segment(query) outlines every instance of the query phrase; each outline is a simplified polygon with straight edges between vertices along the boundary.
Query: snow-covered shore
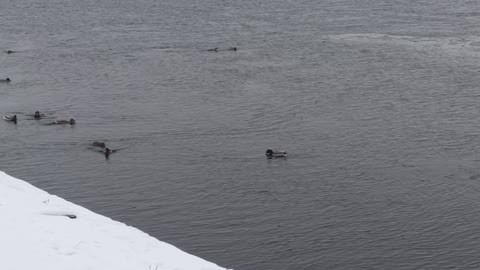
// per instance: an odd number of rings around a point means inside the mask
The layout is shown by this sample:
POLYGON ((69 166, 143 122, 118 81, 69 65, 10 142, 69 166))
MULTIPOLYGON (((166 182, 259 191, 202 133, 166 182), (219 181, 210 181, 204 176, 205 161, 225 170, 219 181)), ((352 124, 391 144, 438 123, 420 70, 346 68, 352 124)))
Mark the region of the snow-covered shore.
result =
POLYGON ((0 269, 11 270, 37 269, 60 270, 157 270, 215 270, 226 269, 184 252, 171 245, 156 239, 134 228, 95 213, 35 187, 21 180, 12 177, 0 171, 0 269))

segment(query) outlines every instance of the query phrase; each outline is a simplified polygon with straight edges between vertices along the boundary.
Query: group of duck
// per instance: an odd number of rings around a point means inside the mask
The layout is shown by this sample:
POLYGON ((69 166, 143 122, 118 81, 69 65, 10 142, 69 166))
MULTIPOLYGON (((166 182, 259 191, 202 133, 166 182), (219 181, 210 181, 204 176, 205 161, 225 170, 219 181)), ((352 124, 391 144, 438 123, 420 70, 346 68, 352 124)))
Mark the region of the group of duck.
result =
MULTIPOLYGON (((76 121, 72 118, 69 120, 57 120, 53 122, 46 124, 47 125, 66 125, 70 124, 71 125, 75 125, 76 121)), ((17 124, 18 119, 16 114, 12 116, 5 116, 2 118, 6 121, 16 124, 17 124)), ((45 115, 40 113, 41 112, 37 111, 32 115, 28 115, 33 117, 33 119, 38 120, 45 118, 45 115)), ((7 77, 7 78, 4 79, 0 79, 0 82, 6 83, 10 83, 11 79, 7 77)), ((6 51, 6 53, 9 54, 15 53, 15 51, 9 50, 6 51)))
MULTIPOLYGON (((92 143, 92 146, 96 148, 93 150, 95 150, 104 154, 106 159, 108 159, 111 154, 121 149, 111 149, 107 147, 105 143, 96 141, 92 143), (96 149, 100 147, 100 150, 96 149)), ((52 122, 45 124, 46 125, 69 125, 73 126, 76 125, 76 121, 72 118, 69 120, 56 120, 52 122)), ((46 118, 45 114, 41 114, 38 110, 32 115, 28 115, 26 116, 31 116, 30 120, 40 120, 46 118)), ((12 116, 4 116, 3 119, 8 122, 10 122, 14 124, 17 124, 18 119, 16 114, 12 116)))
MULTIPOLYGON (((108 159, 109 155, 113 153, 119 150, 119 149, 115 150, 109 149, 111 148, 106 147, 105 143, 98 142, 94 142, 91 144, 95 147, 97 147, 102 149, 100 152, 104 153, 105 157, 108 159)), ((68 120, 56 120, 52 122, 51 122, 44 125, 70 125, 72 126, 76 125, 76 121, 72 118, 68 120)), ((12 115, 10 116, 6 115, 2 118, 6 121, 17 125, 18 119, 17 115, 12 115)), ((33 117, 34 120, 38 120, 46 118, 45 114, 41 114, 38 110, 32 115, 26 115, 33 117)), ((7 78, 3 79, 0 79, 1 84, 2 83, 10 83, 11 79, 7 77, 7 78)), ((6 51, 6 53, 9 54, 15 53, 15 51, 9 50, 6 51)))
MULTIPOLYGON (((45 124, 46 125, 66 125, 70 124, 71 125, 75 125, 76 123, 76 121, 72 118, 69 120, 56 120, 52 122, 45 124)), ((6 121, 16 124, 18 120, 17 115, 9 116, 6 115, 2 118, 6 121)), ((34 120, 39 120, 46 117, 44 116, 46 115, 39 113, 41 112, 37 111, 32 115, 28 115, 28 116, 32 116, 34 120)))
MULTIPOLYGON (((111 154, 122 149, 112 149, 108 148, 104 142, 93 141, 92 146, 100 149, 99 152, 104 153, 106 159, 108 159, 111 154)), ((277 158, 284 158, 289 154, 285 151, 275 151, 271 149, 267 149, 265 154, 268 159, 277 158)), ((57 120, 52 122, 45 125, 67 125, 69 124, 73 126, 77 122, 72 118, 69 120, 57 120)), ((17 124, 18 119, 16 114, 12 116, 3 116, 4 120, 12 123, 17 124)), ((37 111, 32 115, 34 120, 39 120, 46 117, 45 115, 40 113, 41 112, 37 111)), ((4 82, 7 83, 11 82, 11 79, 7 77, 8 78, 0 79, 0 82, 4 82)), ((208 51, 215 52, 220 51, 218 47, 211 49, 206 50, 208 51)), ((231 51, 237 51, 237 47, 230 47, 226 50, 231 51)), ((15 52, 11 50, 7 50, 6 53, 11 54, 15 52)))

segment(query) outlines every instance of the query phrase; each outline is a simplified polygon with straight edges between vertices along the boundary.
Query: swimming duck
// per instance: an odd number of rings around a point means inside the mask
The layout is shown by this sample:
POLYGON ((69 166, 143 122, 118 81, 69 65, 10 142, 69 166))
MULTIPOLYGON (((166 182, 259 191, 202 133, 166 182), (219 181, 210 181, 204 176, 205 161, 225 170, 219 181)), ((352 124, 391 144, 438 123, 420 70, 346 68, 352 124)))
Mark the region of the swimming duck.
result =
POLYGON ((127 147, 125 147, 117 149, 111 149, 107 147, 106 146, 104 150, 105 158, 108 159, 110 155, 110 154, 114 153, 125 148, 127 147))
POLYGON ((267 149, 265 154, 267 157, 268 158, 276 158, 287 157, 288 153, 285 151, 274 151, 270 149, 267 149))
POLYGON ((97 147, 104 148, 106 147, 105 143, 96 141, 95 140, 92 144, 92 146, 97 147))
POLYGON ((111 149, 107 147, 106 147, 105 143, 99 142, 94 142, 93 141, 92 146, 98 147, 103 149, 91 149, 95 151, 96 152, 101 153, 106 157, 104 158, 108 159, 110 155, 116 152, 126 148, 127 147, 124 147, 116 149, 111 149))
POLYGON ((69 120, 57 120, 47 125, 68 125, 66 124, 75 125, 76 123, 76 121, 72 118, 69 120))
POLYGON ((8 50, 6 52, 7 54, 11 54, 15 52, 16 51, 8 50))
POLYGON ((212 51, 217 52, 218 50, 217 46, 216 48, 206 50, 208 51, 212 51))
POLYGON ((232 51, 237 51, 237 47, 231 47, 227 50, 232 51))
POLYGON ((15 125, 17 122, 17 116, 15 115, 11 116, 4 116, 4 120, 11 122, 13 122, 15 125))
POLYGON ((104 154, 105 152, 105 158, 108 159, 110 154, 111 154, 115 151, 113 150, 112 150, 107 147, 106 146, 105 150, 104 154))
POLYGON ((2 79, 0 79, 0 82, 8 83, 11 82, 11 79, 7 77, 8 78, 2 79))
POLYGON ((40 114, 40 112, 38 111, 36 111, 33 116, 34 118, 34 119, 38 120, 44 117, 46 116, 44 114, 40 114))

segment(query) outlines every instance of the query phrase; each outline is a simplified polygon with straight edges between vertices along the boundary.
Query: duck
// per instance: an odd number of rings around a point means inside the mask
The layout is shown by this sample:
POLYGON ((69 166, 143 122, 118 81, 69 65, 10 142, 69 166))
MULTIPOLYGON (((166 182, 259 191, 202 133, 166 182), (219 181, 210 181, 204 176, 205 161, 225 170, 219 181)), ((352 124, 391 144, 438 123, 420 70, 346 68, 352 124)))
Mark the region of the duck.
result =
POLYGON ((237 47, 231 47, 227 50, 232 51, 237 51, 237 47))
POLYGON ((92 146, 96 147, 105 148, 106 148, 106 144, 103 142, 94 141, 92 144, 92 146))
POLYGON ((108 159, 110 154, 114 153, 116 151, 109 149, 107 146, 105 149, 104 155, 105 153, 105 158, 108 159))
POLYGON ((15 125, 17 122, 17 116, 15 115, 11 116, 4 116, 4 120, 11 122, 13 122, 15 125))
POLYGON ((6 53, 9 54, 15 53, 15 51, 9 50, 7 50, 6 53))
POLYGON ((46 117, 45 116, 44 114, 40 114, 40 112, 38 111, 36 111, 33 116, 35 120, 38 120, 42 118, 42 117, 46 117))
POLYGON ((278 158, 287 157, 288 153, 285 151, 274 151, 270 149, 267 149, 265 154, 267 158, 278 158))
POLYGON ((123 149, 127 147, 125 147, 117 149, 111 149, 107 147, 106 146, 103 152, 105 156, 106 159, 108 159, 110 155, 111 154, 123 149))
POLYGON ((217 46, 216 48, 206 50, 208 51, 212 51, 217 52, 218 50, 217 46))
POLYGON ((102 149, 96 149, 90 148, 96 152, 101 153, 105 156, 106 159, 109 159, 109 156, 114 153, 121 150, 127 148, 125 147, 124 147, 116 149, 112 149, 106 146, 106 143, 96 141, 92 143, 92 146, 97 147, 102 149))
POLYGON ((11 82, 11 79, 7 77, 8 78, 2 79, 0 79, 0 82, 7 83, 11 82))
POLYGON ((57 120, 49 124, 46 125, 66 125, 70 124, 71 125, 75 125, 76 123, 76 121, 72 118, 69 120, 57 120))

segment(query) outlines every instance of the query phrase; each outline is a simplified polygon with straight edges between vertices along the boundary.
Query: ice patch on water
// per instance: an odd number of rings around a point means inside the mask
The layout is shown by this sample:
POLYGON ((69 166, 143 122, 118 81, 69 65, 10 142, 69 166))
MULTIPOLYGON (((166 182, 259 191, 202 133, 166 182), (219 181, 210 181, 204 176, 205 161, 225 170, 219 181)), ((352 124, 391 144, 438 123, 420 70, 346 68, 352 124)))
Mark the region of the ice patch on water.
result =
POLYGON ((363 44, 382 44, 394 46, 399 46, 410 47, 416 50, 432 51, 433 50, 439 53, 456 56, 463 56, 480 57, 480 36, 447 37, 424 37, 418 36, 396 35, 373 33, 351 33, 353 34, 329 35, 329 41, 338 42, 363 44))

